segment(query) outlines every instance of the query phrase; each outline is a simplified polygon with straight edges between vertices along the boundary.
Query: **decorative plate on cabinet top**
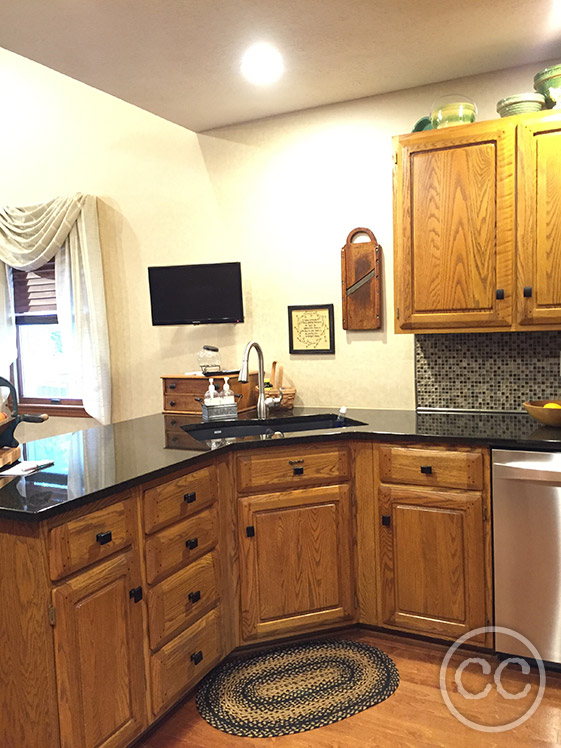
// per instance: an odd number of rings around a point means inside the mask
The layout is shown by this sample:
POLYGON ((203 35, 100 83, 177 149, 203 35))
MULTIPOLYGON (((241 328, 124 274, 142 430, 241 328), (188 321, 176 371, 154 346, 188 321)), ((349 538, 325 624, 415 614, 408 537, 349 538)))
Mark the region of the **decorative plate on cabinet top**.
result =
POLYGON ((538 400, 523 403, 524 407, 531 417, 543 424, 555 427, 561 427, 561 401, 553 400, 538 400))

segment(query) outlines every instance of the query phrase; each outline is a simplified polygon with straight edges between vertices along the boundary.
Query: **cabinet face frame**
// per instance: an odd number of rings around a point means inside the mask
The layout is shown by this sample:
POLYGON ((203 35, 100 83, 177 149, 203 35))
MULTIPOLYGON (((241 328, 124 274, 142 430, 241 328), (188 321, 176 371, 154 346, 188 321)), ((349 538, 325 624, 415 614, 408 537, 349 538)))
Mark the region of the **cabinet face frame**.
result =
POLYGON ((522 121, 518 126, 517 157, 517 183, 518 201, 517 224, 517 279, 516 292, 518 325, 522 328, 545 329, 561 325, 561 171, 561 117, 551 114, 545 118, 522 121))
POLYGON ((509 329, 512 323, 515 200, 514 167, 514 126, 509 122, 498 120, 472 125, 395 137, 393 143, 396 164, 394 174, 395 324, 395 332, 421 332, 470 331, 485 328, 499 330, 509 329), (452 309, 417 309, 415 298, 416 273, 427 273, 425 284, 432 282, 430 261, 431 257, 455 285, 450 292, 462 297, 470 293, 470 274, 481 282, 480 296, 486 298, 487 308, 463 308, 458 304, 452 309), (452 187, 452 172, 445 169, 447 159, 454 159, 461 150, 479 146, 494 149, 494 158, 488 158, 487 168, 495 167, 495 195, 487 198, 495 213, 490 216, 482 215, 475 174, 466 172, 452 187), (426 156, 434 162, 427 166, 435 169, 429 192, 419 203, 426 221, 433 226, 431 231, 433 250, 419 268, 414 267, 415 235, 420 231, 414 226, 415 204, 414 159, 426 156), (441 227, 443 215, 447 216, 449 235, 465 241, 462 255, 446 257, 446 264, 438 253, 441 227), (480 246, 469 230, 468 215, 463 214, 464 210, 477 218, 481 231, 494 231, 494 245, 486 247, 480 246), (439 194, 439 181, 448 185, 452 195, 439 194), (469 254, 469 243, 480 255, 476 257, 469 254), (478 271, 484 268, 490 269, 488 277, 483 277, 478 271), (503 290, 504 299, 496 299, 496 291, 503 290), (461 197, 465 193, 469 198, 464 203, 461 197), (469 262, 464 261, 467 254, 469 262))
MULTIPOLYGON (((330 624, 352 619, 354 615, 354 583, 350 491, 347 485, 334 485, 247 497, 239 500, 239 524, 242 632, 244 641, 324 627, 330 624), (280 538, 269 538, 269 543, 260 535, 263 531, 262 518, 268 523, 272 522, 282 536, 282 513, 291 511, 320 512, 334 530, 334 536, 321 538, 319 533, 306 545, 302 544, 300 556, 290 555, 296 566, 288 570, 279 560, 278 577, 261 578, 265 570, 270 567, 269 552, 275 553, 274 542, 280 538), (335 576, 329 580, 333 585, 331 592, 335 597, 332 604, 308 610, 288 611, 267 617, 261 615, 262 599, 265 595, 264 586, 274 585, 279 588, 300 582, 313 584, 313 563, 318 570, 330 567, 335 576), (322 556, 322 542, 337 554, 328 558, 325 551, 322 556), (247 527, 255 528, 255 535, 247 536, 247 527), (310 572, 306 580, 306 570, 310 572)), ((305 594, 293 596, 301 603, 305 594)), ((301 535, 293 541, 297 544, 305 538, 301 535)), ((314 519, 318 519, 318 530, 322 527, 318 515, 314 519)), ((269 588, 266 592, 270 599, 272 594, 269 588)), ((318 596, 326 593, 320 590, 318 596)))

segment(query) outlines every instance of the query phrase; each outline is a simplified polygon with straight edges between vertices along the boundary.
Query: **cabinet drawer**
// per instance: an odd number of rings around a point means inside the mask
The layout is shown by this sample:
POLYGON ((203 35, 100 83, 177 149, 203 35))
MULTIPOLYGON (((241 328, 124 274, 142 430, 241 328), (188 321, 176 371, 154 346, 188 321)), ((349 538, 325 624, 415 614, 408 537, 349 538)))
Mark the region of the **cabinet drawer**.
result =
POLYGON ((147 576, 147 582, 153 583, 186 565, 205 554, 217 544, 217 509, 215 505, 211 508, 162 530, 147 538, 145 547, 147 576))
POLYGON ((150 533, 174 522, 196 513, 202 508, 214 502, 216 497, 216 482, 215 469, 211 466, 188 474, 146 490, 143 495, 145 531, 150 533))
POLYGON ((190 625, 216 606, 218 599, 218 590, 214 554, 209 553, 188 567, 169 577, 148 592, 148 608, 150 639, 150 646, 155 649, 161 642, 190 625))
POLYGON ((98 561, 131 544, 135 535, 135 509, 133 499, 129 498, 53 528, 49 532, 49 558, 51 579, 55 580, 98 561))
POLYGON ((238 491, 270 490, 274 488, 298 488, 305 485, 342 482, 349 478, 349 460, 347 447, 341 446, 327 447, 323 445, 317 449, 295 445, 292 449, 270 450, 262 453, 238 456, 236 464, 238 487, 238 491))
POLYGON ((450 451, 434 449, 424 449, 405 447, 383 446, 379 448, 380 481, 390 483, 398 483, 468 489, 483 489, 483 454, 479 451, 450 451))
POLYGON ((152 691, 154 715, 173 703, 180 695, 194 685, 220 660, 222 653, 219 609, 215 609, 167 644, 151 658, 152 691))

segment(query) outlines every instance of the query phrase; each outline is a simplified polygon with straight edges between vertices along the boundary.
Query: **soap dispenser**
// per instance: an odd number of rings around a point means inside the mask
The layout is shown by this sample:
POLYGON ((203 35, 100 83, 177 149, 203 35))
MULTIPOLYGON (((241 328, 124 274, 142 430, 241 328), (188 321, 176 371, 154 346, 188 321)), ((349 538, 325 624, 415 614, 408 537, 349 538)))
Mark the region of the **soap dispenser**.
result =
POLYGON ((214 384, 214 380, 211 376, 209 379, 209 386, 204 396, 204 405, 213 405, 217 404, 217 394, 216 389, 214 384))
POLYGON ((229 377, 226 376, 224 379, 224 384, 222 390, 222 404, 227 405, 231 405, 235 403, 235 399, 234 394, 232 390, 229 385, 229 377))

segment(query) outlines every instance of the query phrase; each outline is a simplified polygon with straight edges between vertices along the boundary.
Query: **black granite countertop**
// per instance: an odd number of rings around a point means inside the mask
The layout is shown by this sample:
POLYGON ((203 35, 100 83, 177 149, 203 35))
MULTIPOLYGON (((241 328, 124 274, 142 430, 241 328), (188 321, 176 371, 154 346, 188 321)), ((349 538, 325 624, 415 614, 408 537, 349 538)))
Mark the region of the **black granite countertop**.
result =
MULTIPOLYGON (((192 465, 208 458, 209 453, 269 446, 273 444, 302 443, 328 439, 358 439, 405 440, 469 444, 516 449, 561 450, 561 429, 541 426, 527 414, 419 412, 411 411, 349 409, 346 416, 365 424, 346 428, 286 433, 283 439, 272 436, 250 436, 201 442, 181 433, 184 446, 180 448, 166 448, 165 415, 159 414, 35 441, 22 445, 22 458, 30 460, 49 459, 55 461, 52 467, 26 477, 0 478, 0 516, 14 519, 37 520, 192 465)), ((326 408, 296 408, 292 411, 279 412, 274 431, 282 431, 283 417, 335 412, 326 408)), ((198 422, 196 416, 175 416, 176 424, 198 422)), ((243 418, 256 417, 251 412, 243 418)))

